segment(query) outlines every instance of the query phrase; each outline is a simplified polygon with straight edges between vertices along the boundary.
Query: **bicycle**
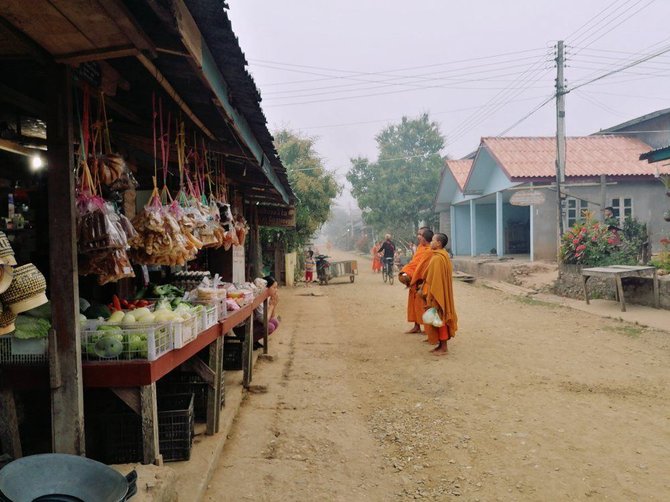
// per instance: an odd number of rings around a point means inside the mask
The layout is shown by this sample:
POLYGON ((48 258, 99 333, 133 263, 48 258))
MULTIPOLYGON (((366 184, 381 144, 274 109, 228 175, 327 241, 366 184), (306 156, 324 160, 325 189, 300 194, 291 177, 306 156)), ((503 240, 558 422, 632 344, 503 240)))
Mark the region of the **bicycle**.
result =
POLYGON ((382 274, 383 280, 386 284, 387 280, 390 285, 393 285, 394 279, 393 262, 393 258, 383 258, 383 263, 382 274))

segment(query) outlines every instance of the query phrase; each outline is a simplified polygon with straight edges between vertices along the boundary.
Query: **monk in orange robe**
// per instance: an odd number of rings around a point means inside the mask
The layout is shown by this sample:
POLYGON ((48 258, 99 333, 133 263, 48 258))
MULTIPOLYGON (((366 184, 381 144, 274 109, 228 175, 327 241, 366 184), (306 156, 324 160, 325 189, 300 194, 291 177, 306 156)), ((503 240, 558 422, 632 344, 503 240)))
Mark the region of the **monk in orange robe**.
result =
POLYGON ((431 243, 432 255, 427 271, 425 280, 421 295, 425 298, 427 307, 434 307, 442 323, 441 327, 425 324, 425 328, 429 343, 438 344, 431 352, 439 356, 446 355, 448 351, 447 346, 447 341, 455 336, 458 326, 458 320, 454 302, 452 264, 448 254, 445 248, 449 239, 444 233, 435 234, 431 243))
POLYGON ((407 320, 414 323, 413 328, 406 333, 421 333, 422 316, 425 308, 425 302, 417 293, 423 282, 429 261, 432 257, 429 244, 433 236, 433 232, 428 227, 422 227, 419 231, 417 237, 419 245, 410 262, 404 266, 400 273, 400 281, 408 286, 407 320))
POLYGON ((372 263, 372 269, 374 273, 380 272, 382 267, 381 260, 379 253, 380 243, 375 243, 371 250, 371 254, 373 262, 372 263))

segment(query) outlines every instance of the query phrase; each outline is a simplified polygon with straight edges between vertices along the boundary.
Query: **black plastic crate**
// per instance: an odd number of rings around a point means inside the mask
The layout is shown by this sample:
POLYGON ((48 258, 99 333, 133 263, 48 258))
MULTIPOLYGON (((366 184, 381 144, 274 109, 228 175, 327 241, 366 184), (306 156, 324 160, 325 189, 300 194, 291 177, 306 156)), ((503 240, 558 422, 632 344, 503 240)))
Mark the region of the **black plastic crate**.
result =
POLYGON ((243 343, 238 341, 233 341, 229 339, 226 339, 224 345, 223 369, 233 371, 242 370, 243 352, 243 343))
POLYGON ((140 462, 142 458, 142 439, 141 420, 139 416, 131 411, 126 412, 112 413, 96 416, 94 420, 97 433, 97 446, 91 456, 95 459, 106 464, 123 464, 140 462))
POLYGON ((194 435, 194 398, 193 393, 158 396, 158 407, 159 448, 164 461, 190 460, 192 442, 194 435))
POLYGON ((207 413, 208 385, 198 374, 189 372, 180 372, 176 371, 167 375, 157 382, 159 397, 164 394, 193 394, 194 398, 194 417, 196 421, 205 421, 207 413))

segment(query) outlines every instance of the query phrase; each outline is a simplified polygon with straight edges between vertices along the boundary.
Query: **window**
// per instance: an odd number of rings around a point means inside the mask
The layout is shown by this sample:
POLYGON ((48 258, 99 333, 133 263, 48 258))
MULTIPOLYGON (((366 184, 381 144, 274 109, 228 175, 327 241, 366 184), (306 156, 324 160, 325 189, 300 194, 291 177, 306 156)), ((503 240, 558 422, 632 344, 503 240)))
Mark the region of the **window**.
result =
POLYGON ((613 209, 614 216, 619 222, 621 227, 623 227, 624 221, 628 218, 633 218, 633 206, 631 198, 613 198, 611 201, 611 205, 613 209))
POLYGON ((567 227, 571 228, 575 223, 583 221, 584 217, 584 213, 588 208, 588 202, 583 200, 579 200, 571 197, 567 199, 567 227))

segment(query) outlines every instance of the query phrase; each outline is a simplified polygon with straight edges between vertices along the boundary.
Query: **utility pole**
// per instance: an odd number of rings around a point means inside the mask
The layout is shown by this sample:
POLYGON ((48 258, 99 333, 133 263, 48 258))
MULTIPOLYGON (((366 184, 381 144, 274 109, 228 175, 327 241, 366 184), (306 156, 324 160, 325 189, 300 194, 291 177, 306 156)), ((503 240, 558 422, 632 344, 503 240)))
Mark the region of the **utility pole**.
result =
POLYGON ((565 93, 566 95, 564 76, 564 43, 562 40, 557 42, 557 56, 555 60, 557 68, 556 89, 556 118, 557 122, 556 133, 556 176, 557 198, 557 246, 560 251, 560 241, 564 231, 563 224, 563 198, 562 185, 565 181, 566 142, 565 131, 565 93))

